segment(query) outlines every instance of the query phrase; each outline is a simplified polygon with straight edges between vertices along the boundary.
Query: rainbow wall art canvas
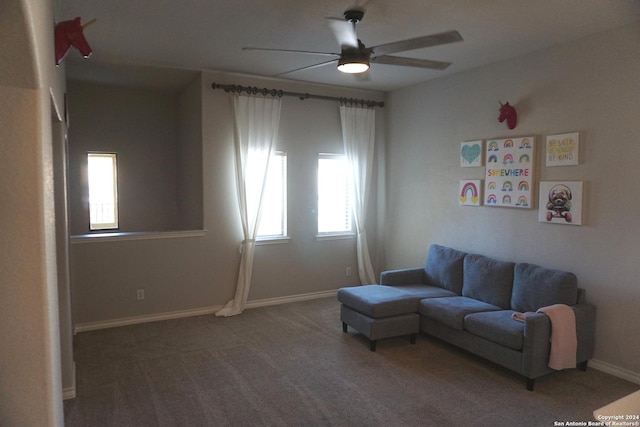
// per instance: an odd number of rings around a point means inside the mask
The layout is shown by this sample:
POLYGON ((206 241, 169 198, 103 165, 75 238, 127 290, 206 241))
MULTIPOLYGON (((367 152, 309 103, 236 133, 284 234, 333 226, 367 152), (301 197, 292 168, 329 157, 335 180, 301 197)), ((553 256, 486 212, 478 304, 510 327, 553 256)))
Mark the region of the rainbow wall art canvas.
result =
POLYGON ((533 207, 532 191, 534 179, 535 164, 534 160, 535 148, 535 138, 531 136, 488 140, 486 144, 486 159, 484 197, 485 206, 497 206, 529 209, 533 207))
POLYGON ((481 196, 482 182, 481 180, 460 180, 458 196, 460 206, 461 205, 472 206, 481 206, 482 198, 481 196))

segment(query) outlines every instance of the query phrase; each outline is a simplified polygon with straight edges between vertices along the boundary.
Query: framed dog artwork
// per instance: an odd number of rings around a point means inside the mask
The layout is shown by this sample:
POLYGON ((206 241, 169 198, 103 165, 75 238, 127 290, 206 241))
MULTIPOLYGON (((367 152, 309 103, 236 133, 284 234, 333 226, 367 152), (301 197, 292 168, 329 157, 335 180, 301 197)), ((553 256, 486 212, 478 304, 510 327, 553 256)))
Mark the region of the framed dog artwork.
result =
POLYGON ((543 182, 539 186, 539 209, 538 218, 539 222, 572 225, 582 225, 583 217, 582 213, 583 189, 583 181, 543 182))

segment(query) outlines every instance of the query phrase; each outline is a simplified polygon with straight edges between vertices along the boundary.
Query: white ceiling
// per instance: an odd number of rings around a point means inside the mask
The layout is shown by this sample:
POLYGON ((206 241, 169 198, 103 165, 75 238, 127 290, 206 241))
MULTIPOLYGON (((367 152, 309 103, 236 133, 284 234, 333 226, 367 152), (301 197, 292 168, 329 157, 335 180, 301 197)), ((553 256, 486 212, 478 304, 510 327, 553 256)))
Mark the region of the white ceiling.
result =
MULTIPOLYGON (((83 73, 98 76, 96 65, 114 70, 113 65, 149 65, 192 70, 211 70, 265 76, 273 76, 287 71, 325 61, 325 57, 300 54, 242 51, 243 46, 334 52, 339 52, 339 47, 326 21, 326 17, 342 17, 344 11, 355 6, 367 10, 363 20, 357 27, 358 36, 367 47, 455 29, 464 37, 463 42, 400 53, 396 55, 454 62, 447 70, 437 71, 373 63, 367 79, 342 74, 332 65, 279 76, 288 79, 373 90, 388 91, 514 57, 627 24, 640 19, 640 1, 632 0, 251 0, 56 0, 57 22, 81 16, 83 23, 96 17, 96 23, 86 28, 85 35, 95 53, 86 61, 91 67, 73 67, 77 78, 83 73)), ((77 64, 81 55, 72 50, 65 60, 77 64)), ((103 72, 101 77, 107 79, 108 72, 103 72)))

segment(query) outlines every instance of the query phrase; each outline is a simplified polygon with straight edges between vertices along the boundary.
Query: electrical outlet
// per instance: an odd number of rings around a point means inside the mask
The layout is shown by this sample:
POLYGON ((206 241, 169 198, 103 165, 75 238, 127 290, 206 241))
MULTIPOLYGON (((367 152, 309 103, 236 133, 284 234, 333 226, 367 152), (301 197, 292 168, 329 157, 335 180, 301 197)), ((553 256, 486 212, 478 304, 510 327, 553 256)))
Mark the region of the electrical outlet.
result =
POLYGON ((145 293, 144 289, 137 289, 136 293, 137 297, 137 300, 144 300, 145 298, 145 293))
POLYGON ((345 276, 347 276, 347 277, 351 276, 352 272, 352 268, 350 267, 346 267, 345 272, 345 276))

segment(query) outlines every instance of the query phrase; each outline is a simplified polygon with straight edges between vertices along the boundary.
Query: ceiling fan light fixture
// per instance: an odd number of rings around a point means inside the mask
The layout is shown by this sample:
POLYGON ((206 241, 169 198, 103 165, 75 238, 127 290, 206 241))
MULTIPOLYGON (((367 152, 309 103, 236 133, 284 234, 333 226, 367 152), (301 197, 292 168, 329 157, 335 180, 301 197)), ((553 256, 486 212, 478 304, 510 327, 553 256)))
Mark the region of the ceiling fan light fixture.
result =
POLYGON ((281 76, 291 73, 309 70, 331 64, 336 64, 339 72, 351 74, 360 74, 369 70, 372 59, 378 64, 437 70, 443 70, 450 66, 451 62, 436 61, 407 57, 396 56, 392 54, 462 41, 462 36, 454 30, 387 43, 368 48, 357 38, 356 25, 364 18, 364 10, 360 8, 345 10, 344 19, 330 17, 326 18, 333 33, 340 47, 340 53, 284 49, 262 48, 250 48, 244 47, 243 50, 255 50, 296 53, 329 56, 333 59, 284 72, 275 76, 281 76))
POLYGON ((337 69, 343 73, 356 74, 366 72, 370 67, 369 61, 365 59, 349 59, 341 58, 338 63, 337 69))

